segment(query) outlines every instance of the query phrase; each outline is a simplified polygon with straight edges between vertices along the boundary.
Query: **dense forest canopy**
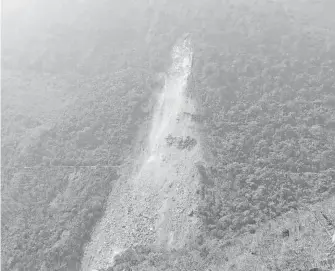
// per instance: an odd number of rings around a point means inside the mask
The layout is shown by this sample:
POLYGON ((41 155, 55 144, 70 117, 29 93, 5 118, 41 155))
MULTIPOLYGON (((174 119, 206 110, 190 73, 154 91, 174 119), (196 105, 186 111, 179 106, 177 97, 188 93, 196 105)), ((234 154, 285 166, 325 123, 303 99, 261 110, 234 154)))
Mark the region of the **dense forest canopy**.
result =
MULTIPOLYGON (((2 270, 79 270, 83 249, 95 224, 103 214, 107 197, 120 174, 118 167, 131 158, 138 131, 150 117, 154 94, 162 86, 158 74, 166 71, 171 62, 170 51, 173 44, 185 33, 190 33, 194 54, 194 63, 188 86, 188 93, 197 103, 199 130, 203 132, 203 146, 208 164, 198 166, 202 176, 201 202, 196 214, 204 221, 203 234, 190 242, 189 247, 179 251, 155 251, 151 248, 135 248, 120 256, 113 270, 173 270, 178 265, 182 271, 192 269, 200 270, 214 264, 230 263, 230 258, 223 249, 237 240, 230 237, 247 233, 255 235, 265 222, 306 205, 319 203, 333 196, 335 191, 335 21, 330 10, 335 10, 334 1, 240 1, 163 1, 115 1, 16 1, 3 1, 2 54, 1 205, 2 270)), ((287 260, 288 256, 275 265, 282 270, 292 270, 301 263, 287 260)), ((317 257, 302 249, 300 262, 317 257)))

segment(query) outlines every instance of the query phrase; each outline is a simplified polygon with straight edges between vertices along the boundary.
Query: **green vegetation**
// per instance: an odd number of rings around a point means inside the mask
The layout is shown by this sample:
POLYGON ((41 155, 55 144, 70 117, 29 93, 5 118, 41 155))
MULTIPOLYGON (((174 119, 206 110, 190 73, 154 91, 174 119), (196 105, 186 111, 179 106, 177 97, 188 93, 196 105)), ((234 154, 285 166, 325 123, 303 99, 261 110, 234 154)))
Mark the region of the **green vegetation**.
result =
POLYGON ((95 223, 102 215, 103 207, 114 180, 118 177, 114 170, 102 170, 94 172, 90 169, 82 170, 57 168, 53 169, 44 168, 39 170, 5 170, 7 176, 3 176, 3 180, 11 180, 10 184, 4 184, 2 190, 2 260, 3 270, 77 270, 81 259, 83 246, 90 239, 90 233, 95 223))
POLYGON ((335 37, 316 25, 303 25, 297 13, 295 20, 291 19, 280 4, 272 4, 262 8, 255 6, 226 10, 227 17, 223 17, 220 12, 210 14, 213 20, 224 28, 218 29, 209 24, 201 33, 202 38, 195 39, 196 61, 194 67, 194 85, 193 94, 205 116, 203 123, 205 144, 210 166, 206 170, 206 178, 212 181, 204 183, 202 191, 203 202, 199 211, 212 234, 218 238, 237 233, 244 229, 254 230, 261 223, 284 213, 303 204, 318 202, 327 198, 335 193, 335 137, 334 122, 335 118, 334 93, 334 73, 335 63, 332 59, 335 52, 335 37))
MULTIPOLYGON (((255 233, 266 222, 294 209, 298 209, 307 204, 312 204, 328 199, 335 191, 335 144, 334 69, 335 37, 333 32, 328 32, 317 22, 305 20, 298 11, 289 15, 290 3, 280 3, 263 6, 244 6, 228 10, 225 18, 219 11, 211 13, 214 22, 224 28, 215 28, 210 24, 198 34, 199 38, 195 42, 196 58, 193 74, 194 85, 192 91, 204 116, 203 128, 206 132, 203 137, 209 162, 203 174, 202 203, 199 207, 199 213, 206 225, 206 233, 215 240, 224 240, 232 236, 238 236, 244 232, 255 233)), ((304 262, 309 260, 303 251, 295 251, 304 262)), ((310 17, 317 11, 317 3, 316 10, 310 10, 310 17)), ((328 27, 335 27, 334 23, 330 21, 328 27)), ((236 270, 251 270, 245 267, 236 270)), ((300 9, 309 8, 308 4, 300 9)))
POLYGON ((55 2, 48 7, 42 1, 26 8, 23 13, 19 11, 5 12, 2 75, 2 209, 1 226, 2 270, 79 270, 85 243, 90 240, 91 231, 103 213, 108 195, 119 176, 118 168, 131 154, 138 129, 147 119, 151 110, 149 100, 160 84, 155 73, 164 70, 169 60, 166 56, 171 48, 156 48, 160 37, 146 37, 147 31, 158 34, 160 30, 151 25, 153 15, 145 16, 150 10, 149 6, 138 5, 135 13, 127 9, 134 4, 126 1, 115 10, 115 3, 107 5, 101 1, 93 3, 55 2), (151 54, 154 47, 161 55, 151 54), (40 8, 44 10, 43 15, 38 12, 40 8))
MULTIPOLYGON (((316 266, 326 252, 322 245, 328 240, 324 230, 311 217, 311 212, 300 209, 324 202, 323 209, 333 206, 335 187, 335 50, 334 21, 331 15, 332 1, 294 1, 260 1, 198 1, 157 1, 152 4, 142 1, 105 2, 57 1, 47 6, 43 1, 22 11, 7 12, 4 4, 2 59, 2 138, 1 231, 2 270, 79 270, 84 246, 89 239, 93 227, 102 215, 107 197, 120 173, 117 169, 132 155, 137 132, 150 115, 150 101, 161 83, 156 74, 166 70, 170 63, 169 55, 171 47, 184 33, 190 33, 194 50, 194 63, 188 93, 198 104, 198 114, 191 116, 203 132, 202 145, 205 149, 207 164, 197 166, 202 177, 201 203, 196 213, 204 222, 203 233, 181 250, 168 252, 144 247, 131 248, 116 259, 116 265, 108 270, 217 270, 291 270, 301 268, 308 258, 309 266, 316 266), (299 227, 300 223, 285 215, 291 212, 306 224, 303 234, 290 238, 286 247, 281 244, 284 237, 277 233, 291 223, 299 227)), ((182 146, 196 143, 189 139, 179 142, 182 146)), ((329 210, 328 215, 334 220, 335 214, 329 210)))

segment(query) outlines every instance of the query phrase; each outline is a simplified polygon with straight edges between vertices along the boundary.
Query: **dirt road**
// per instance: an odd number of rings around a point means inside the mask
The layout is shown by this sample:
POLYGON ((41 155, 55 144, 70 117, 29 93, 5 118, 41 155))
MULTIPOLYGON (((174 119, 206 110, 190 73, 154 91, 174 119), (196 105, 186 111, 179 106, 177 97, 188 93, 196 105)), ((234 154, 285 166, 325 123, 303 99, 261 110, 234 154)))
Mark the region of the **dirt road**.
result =
POLYGON ((166 83, 158 100, 154 114, 146 148, 141 157, 144 157, 138 170, 127 180, 114 189, 109 199, 109 203, 105 216, 96 228, 92 237, 92 241, 87 247, 82 264, 83 270, 91 270, 108 267, 112 264, 114 255, 118 254, 132 245, 141 244, 145 245, 152 244, 167 248, 175 248, 182 247, 190 234, 196 234, 199 222, 193 214, 197 204, 198 174, 195 166, 196 162, 201 160, 200 140, 195 129, 195 125, 187 113, 196 113, 192 101, 186 98, 185 91, 192 61, 192 51, 189 40, 175 46, 172 53, 173 64, 168 73, 166 83))

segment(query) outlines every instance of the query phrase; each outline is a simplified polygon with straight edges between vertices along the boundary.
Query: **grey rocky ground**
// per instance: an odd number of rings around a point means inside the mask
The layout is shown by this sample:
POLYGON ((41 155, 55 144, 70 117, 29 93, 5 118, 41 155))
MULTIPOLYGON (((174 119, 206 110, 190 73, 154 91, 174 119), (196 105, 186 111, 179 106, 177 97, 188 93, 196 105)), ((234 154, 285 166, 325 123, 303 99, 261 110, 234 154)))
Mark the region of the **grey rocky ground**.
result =
POLYGON ((175 47, 173 53, 174 63, 170 71, 153 115, 152 123, 146 146, 143 153, 139 154, 138 165, 134 164, 132 172, 127 180, 120 181, 111 194, 105 216, 95 230, 92 237, 92 241, 87 247, 82 264, 83 270, 90 270, 108 267, 112 265, 114 256, 133 245, 155 245, 169 249, 184 246, 189 236, 196 233, 200 225, 194 213, 197 204, 198 174, 195 164, 202 159, 200 144, 200 139, 196 131, 195 122, 184 112, 192 114, 196 112, 192 101, 186 98, 185 92, 190 71, 192 58, 192 53, 189 45, 185 44, 175 47), (181 147, 175 144, 169 144, 167 138, 171 136, 180 140, 185 143, 190 142, 190 146, 181 147))

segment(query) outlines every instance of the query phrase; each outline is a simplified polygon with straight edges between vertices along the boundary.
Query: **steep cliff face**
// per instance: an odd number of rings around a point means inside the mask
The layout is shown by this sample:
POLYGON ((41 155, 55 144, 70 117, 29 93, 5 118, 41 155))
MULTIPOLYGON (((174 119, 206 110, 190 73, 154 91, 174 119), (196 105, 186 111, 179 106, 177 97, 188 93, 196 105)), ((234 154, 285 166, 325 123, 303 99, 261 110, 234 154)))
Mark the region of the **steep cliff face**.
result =
POLYGON ((109 200, 109 206, 103 219, 96 229, 92 237, 92 241, 88 246, 83 262, 83 270, 105 268, 113 263, 113 256, 133 245, 153 245, 169 249, 183 247, 191 233, 195 235, 200 225, 198 220, 193 214, 196 208, 198 181, 197 171, 195 163, 201 160, 200 140, 194 123, 188 115, 196 112, 191 100, 187 98, 186 91, 192 60, 192 48, 189 40, 184 40, 175 46, 172 51, 173 65, 167 73, 167 80, 158 100, 153 115, 150 132, 147 136, 147 143, 143 153, 138 155, 141 164, 136 167, 136 161, 133 166, 137 168, 129 179, 119 184, 118 188, 113 190, 109 200))

